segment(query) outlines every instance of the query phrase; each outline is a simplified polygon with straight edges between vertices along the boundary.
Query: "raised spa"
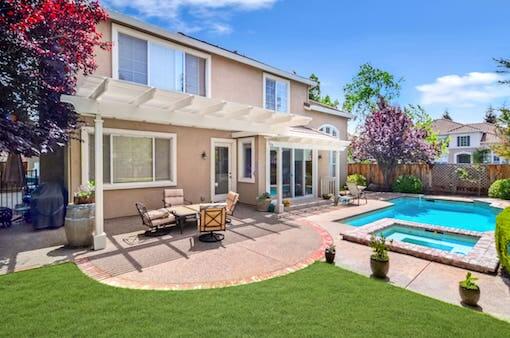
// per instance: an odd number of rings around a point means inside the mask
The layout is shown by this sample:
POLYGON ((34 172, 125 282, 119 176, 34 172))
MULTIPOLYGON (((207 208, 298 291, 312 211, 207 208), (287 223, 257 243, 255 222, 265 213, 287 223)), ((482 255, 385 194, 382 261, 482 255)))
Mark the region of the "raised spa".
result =
POLYGON ((473 249, 479 239, 478 237, 456 234, 445 233, 422 228, 414 228, 402 225, 393 225, 373 233, 377 236, 383 236, 387 239, 434 249, 444 251, 455 254, 466 255, 473 249))

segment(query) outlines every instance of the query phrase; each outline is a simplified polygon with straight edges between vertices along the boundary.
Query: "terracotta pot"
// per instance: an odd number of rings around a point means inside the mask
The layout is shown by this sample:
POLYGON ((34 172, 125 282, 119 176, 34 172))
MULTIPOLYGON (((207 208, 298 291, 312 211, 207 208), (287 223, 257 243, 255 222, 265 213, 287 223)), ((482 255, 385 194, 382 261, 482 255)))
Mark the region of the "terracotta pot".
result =
POLYGON ((373 276, 379 278, 383 279, 386 278, 389 270, 389 260, 387 261, 382 261, 371 258, 370 259, 370 265, 373 276))
POLYGON ((267 212, 270 204, 271 204, 271 199, 267 199, 263 200, 257 200, 256 209, 258 211, 267 212))
POLYGON ((333 252, 325 251, 325 254, 326 262, 332 264, 334 263, 335 255, 337 253, 333 252))
POLYGON ((468 289, 463 287, 459 285, 459 293, 464 304, 476 307, 480 298, 480 289, 468 289))
POLYGON ((67 207, 67 211, 65 221, 65 227, 64 225, 68 245, 72 247, 82 247, 91 246, 93 241, 93 233, 95 225, 95 203, 89 204, 69 204, 67 207))

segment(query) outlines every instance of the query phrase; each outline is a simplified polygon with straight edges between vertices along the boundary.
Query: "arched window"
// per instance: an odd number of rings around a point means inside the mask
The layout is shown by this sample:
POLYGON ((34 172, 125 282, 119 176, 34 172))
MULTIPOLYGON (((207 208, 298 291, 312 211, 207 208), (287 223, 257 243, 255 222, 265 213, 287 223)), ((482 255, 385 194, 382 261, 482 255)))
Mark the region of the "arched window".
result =
MULTIPOLYGON (((338 138, 340 137, 338 129, 334 126, 330 124, 323 124, 318 130, 333 137, 338 138)), ((329 175, 332 177, 336 177, 336 170, 337 172, 336 163, 336 158, 335 153, 334 151, 330 151, 329 156, 329 175)))

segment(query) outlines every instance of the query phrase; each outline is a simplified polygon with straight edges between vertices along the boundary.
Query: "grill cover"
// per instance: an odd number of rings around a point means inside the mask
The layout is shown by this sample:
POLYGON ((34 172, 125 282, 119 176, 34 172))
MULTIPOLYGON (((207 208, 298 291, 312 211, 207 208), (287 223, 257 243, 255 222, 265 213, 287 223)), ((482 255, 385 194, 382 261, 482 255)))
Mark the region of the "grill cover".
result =
POLYGON ((32 226, 37 230, 40 229, 51 229, 58 228, 63 226, 68 202, 67 193, 66 189, 60 183, 48 183, 40 184, 32 194, 31 205, 32 226))

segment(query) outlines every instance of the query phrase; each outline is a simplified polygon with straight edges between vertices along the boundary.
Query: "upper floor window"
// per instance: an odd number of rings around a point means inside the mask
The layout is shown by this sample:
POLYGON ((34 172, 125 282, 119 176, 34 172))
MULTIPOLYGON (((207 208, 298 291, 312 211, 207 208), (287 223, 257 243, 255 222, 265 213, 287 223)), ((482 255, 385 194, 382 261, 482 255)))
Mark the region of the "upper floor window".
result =
POLYGON ((270 110, 278 112, 282 112, 286 113, 289 112, 290 88, 290 83, 289 81, 265 74, 264 75, 264 108, 270 110))
POLYGON ((207 81, 207 59, 199 56, 180 48, 176 45, 155 39, 145 38, 143 34, 131 33, 125 33, 123 29, 117 33, 117 75, 119 79, 147 85, 157 88, 182 92, 203 96, 207 96, 207 91, 206 87, 207 81))
POLYGON ((470 136, 458 136, 457 139, 457 146, 460 147, 469 147, 470 145, 470 136))

